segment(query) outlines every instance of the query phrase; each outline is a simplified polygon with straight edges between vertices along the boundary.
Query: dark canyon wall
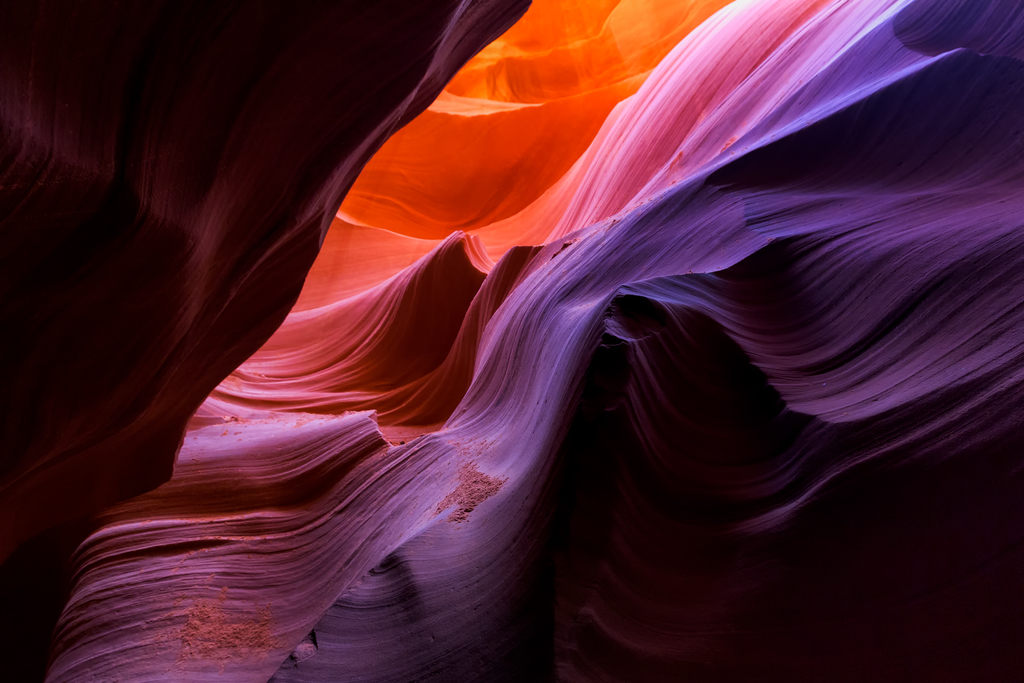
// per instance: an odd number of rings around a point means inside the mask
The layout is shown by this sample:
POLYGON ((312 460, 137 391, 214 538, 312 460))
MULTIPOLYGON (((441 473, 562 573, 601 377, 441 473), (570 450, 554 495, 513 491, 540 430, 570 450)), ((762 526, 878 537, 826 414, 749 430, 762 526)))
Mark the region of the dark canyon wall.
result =
MULTIPOLYGON (((528 8, 527 0, 402 2, 89 2, 13 2, 0 7, 0 381, 0 559, 39 533, 155 487, 169 478, 186 422, 211 390, 266 340, 291 309, 339 202, 365 162, 387 137, 426 107, 463 63, 515 21, 528 8)), ((42 556, 52 552, 36 547, 22 553, 42 556)), ((2 615, 13 619, 14 595, 2 615)), ((7 567, 9 582, 21 571, 7 567)), ((24 640, 18 626, 9 637, 24 640)), ((36 542, 52 548, 59 540, 36 542)))

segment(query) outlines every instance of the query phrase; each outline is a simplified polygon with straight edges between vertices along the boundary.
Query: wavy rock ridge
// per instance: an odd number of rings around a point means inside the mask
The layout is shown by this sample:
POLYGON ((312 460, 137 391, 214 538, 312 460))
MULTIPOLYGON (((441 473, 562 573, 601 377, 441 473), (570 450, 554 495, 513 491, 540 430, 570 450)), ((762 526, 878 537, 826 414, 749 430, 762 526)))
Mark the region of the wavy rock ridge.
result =
MULTIPOLYGON (((209 396, 192 418, 169 481, 130 499, 97 499, 86 525, 70 535, 69 590, 51 640, 46 680, 429 681, 1017 680, 1024 667, 1024 505, 1021 453, 1024 363, 1022 147, 1024 12, 1018 2, 946 0, 755 0, 729 3, 538 0, 522 22, 468 62, 425 113, 381 147, 340 208, 318 213, 327 235, 296 304, 271 337, 215 389, 190 376, 209 396)), ((464 35, 487 38, 518 9, 481 4, 435 35, 435 49, 464 35)), ((300 280, 310 263, 284 268, 300 280)), ((112 463, 93 457, 99 477, 112 463)), ((251 278, 276 276, 261 264, 251 278)))
MULTIPOLYGON (((383 2, 304 6, 275 1, 255 9, 244 3, 24 3, 0 9, 0 242, 0 409, 4 419, 0 448, 0 561, 22 547, 1 573, 8 584, 61 601, 60 570, 41 572, 40 565, 60 564, 84 533, 79 520, 168 481, 187 420, 224 376, 259 348, 292 307, 336 207, 366 161, 391 133, 425 108, 462 64, 523 14, 528 1, 476 2, 383 2)), ((15 667, 42 668, 55 613, 10 594, 0 612, 15 667), (27 638, 32 655, 17 650, 27 638)))

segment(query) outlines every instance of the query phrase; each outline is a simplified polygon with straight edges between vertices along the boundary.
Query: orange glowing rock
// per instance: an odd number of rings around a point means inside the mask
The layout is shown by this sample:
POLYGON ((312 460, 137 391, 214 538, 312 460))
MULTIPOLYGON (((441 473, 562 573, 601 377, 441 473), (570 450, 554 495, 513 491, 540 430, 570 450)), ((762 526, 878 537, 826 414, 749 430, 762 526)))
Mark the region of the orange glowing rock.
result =
POLYGON ((430 108, 391 139, 368 164, 343 203, 343 211, 361 223, 415 237, 441 239, 454 230, 474 230, 517 214, 559 181, 589 146, 615 105, 636 92, 652 70, 681 39, 726 2, 722 0, 679 2, 672 0, 605 0, 593 3, 576 0, 543 0, 535 2, 523 20, 469 62, 430 108))

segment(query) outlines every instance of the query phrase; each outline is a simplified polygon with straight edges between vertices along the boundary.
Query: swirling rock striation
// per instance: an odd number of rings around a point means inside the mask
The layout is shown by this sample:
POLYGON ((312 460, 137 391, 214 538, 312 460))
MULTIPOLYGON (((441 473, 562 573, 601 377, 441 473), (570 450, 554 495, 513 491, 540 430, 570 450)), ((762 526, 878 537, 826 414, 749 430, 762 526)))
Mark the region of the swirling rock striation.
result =
MULTIPOLYGON (((525 1, 347 2, 330 4, 133 2, 129 3, 16 3, 0 9, 0 319, 0 414, 0 560, 39 533, 153 488, 167 480, 188 418, 223 377, 260 347, 292 306, 338 204, 363 165, 386 138, 425 108, 462 64, 517 19, 529 4, 525 1)), ((37 565, 79 531, 70 528, 22 552, 7 579, 34 586, 37 565)), ((5 643, 17 642, 35 615, 4 609, 5 643)))
POLYGON ((0 555, 47 526, 150 488, 167 478, 184 423, 217 382, 268 337, 294 302, 335 207, 361 167, 387 136, 426 106, 461 63, 518 17, 526 3, 384 3, 302 7, 277 3, 254 13, 240 2, 216 7, 145 3, 131 8, 97 5, 78 12, 23 3, 6 9, 3 119, 4 346, 3 517, 15 523, 4 525, 0 555))
POLYGON ((439 522, 393 552, 357 586, 344 593, 317 626, 317 655, 282 667, 274 680, 529 680, 551 675, 564 680, 1013 680, 1023 664, 1018 647, 1024 599, 1015 578, 1024 567, 1019 453, 1022 356, 1019 279, 1020 78, 1010 4, 992 3, 984 30, 968 22, 922 26, 920 18, 965 11, 963 3, 771 3, 730 5, 681 43, 610 124, 568 209, 574 228, 548 246, 487 327, 473 383, 443 430, 416 443, 460 442, 488 475, 507 479, 500 491, 460 523, 439 522), (744 51, 727 40, 761 26, 744 51), (705 103, 690 114, 694 87, 705 103), (978 36, 999 36, 981 53, 978 36), (374 656, 381 642, 394 657, 374 656))
MULTIPOLYGON (((311 271, 305 300, 258 351, 195 412, 171 480, 152 492, 104 510, 74 556, 74 576, 50 653, 49 681, 103 679, 338 681, 1016 680, 1024 666, 1022 422, 1024 363, 1022 144, 1024 84, 1019 3, 946 0, 760 0, 721 6, 679 3, 703 18, 685 31, 631 95, 604 111, 600 128, 564 172, 529 177, 508 190, 516 209, 428 196, 437 223, 395 234, 343 210, 333 218, 325 264, 311 271), (343 273, 354 234, 393 252, 395 258, 343 273), (477 222, 442 240, 436 225, 468 217, 477 222)), ((474 117, 529 109, 455 101, 549 92, 530 79, 530 65, 602 44, 597 31, 571 50, 554 35, 550 52, 509 38, 468 66, 439 104, 475 130, 474 117)), ((595 85, 584 67, 565 92, 595 85)), ((380 160, 400 176, 403 160, 385 154, 380 160)), ((596 3, 583 27, 617 3, 596 3)), ((612 82, 640 75, 615 67, 612 82)), ((425 177, 415 159, 408 178, 425 177)))

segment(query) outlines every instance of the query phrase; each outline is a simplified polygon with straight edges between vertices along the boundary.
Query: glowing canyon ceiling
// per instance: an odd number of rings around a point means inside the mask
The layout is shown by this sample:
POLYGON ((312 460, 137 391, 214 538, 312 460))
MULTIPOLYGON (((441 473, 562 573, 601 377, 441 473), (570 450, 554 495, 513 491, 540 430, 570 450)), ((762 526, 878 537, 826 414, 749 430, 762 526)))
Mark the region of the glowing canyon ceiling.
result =
POLYGON ((1017 0, 529 0, 182 1, 0 2, 0 636, 4 682, 443 682, 1024 681, 1024 2, 1017 0))

